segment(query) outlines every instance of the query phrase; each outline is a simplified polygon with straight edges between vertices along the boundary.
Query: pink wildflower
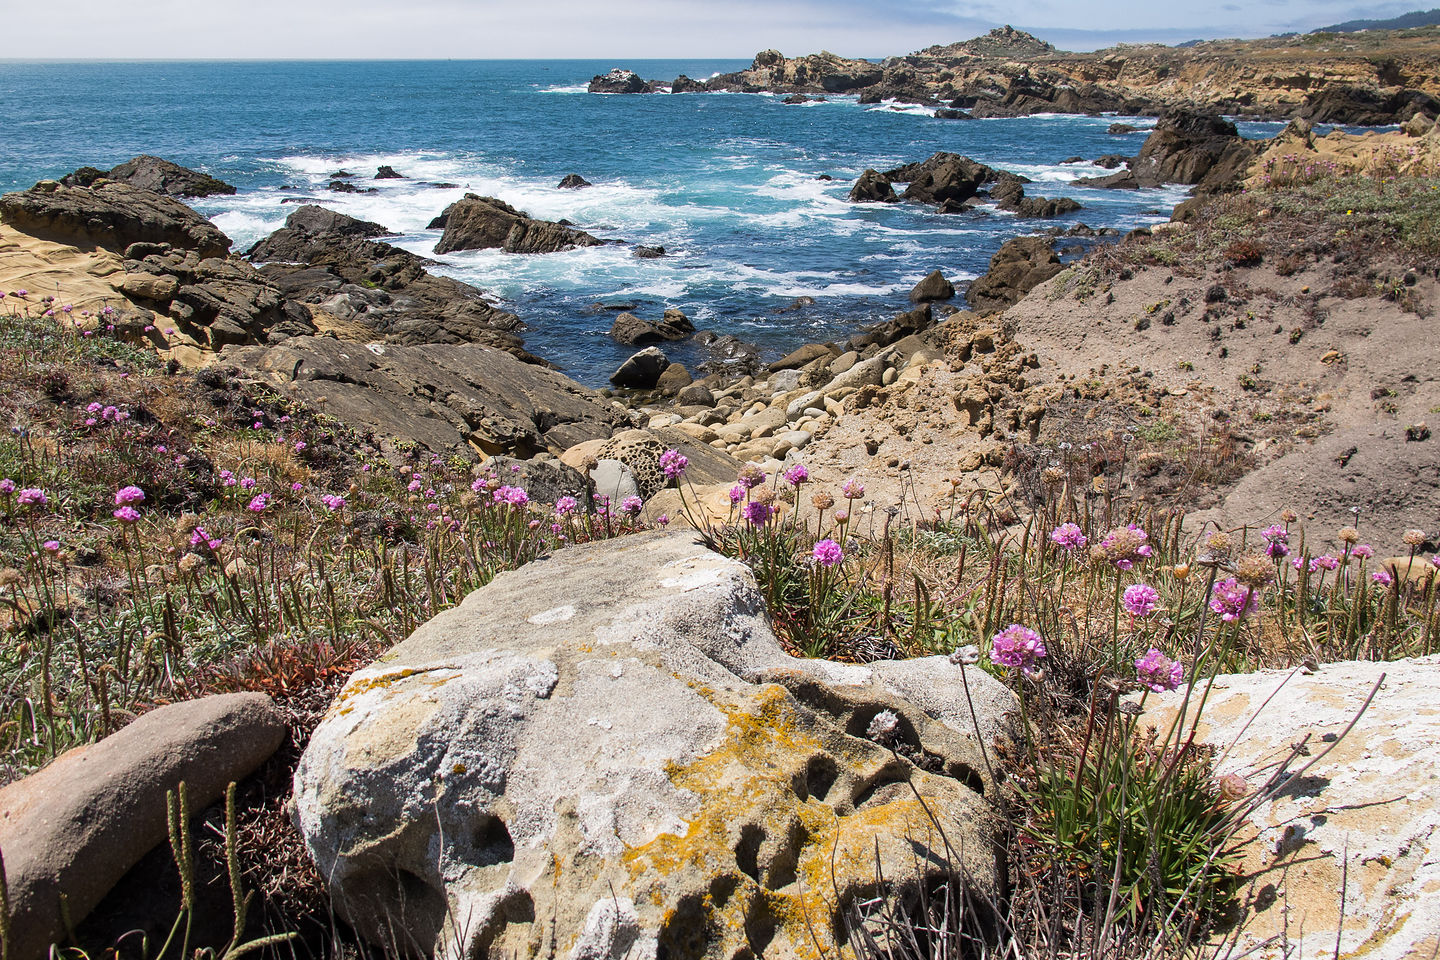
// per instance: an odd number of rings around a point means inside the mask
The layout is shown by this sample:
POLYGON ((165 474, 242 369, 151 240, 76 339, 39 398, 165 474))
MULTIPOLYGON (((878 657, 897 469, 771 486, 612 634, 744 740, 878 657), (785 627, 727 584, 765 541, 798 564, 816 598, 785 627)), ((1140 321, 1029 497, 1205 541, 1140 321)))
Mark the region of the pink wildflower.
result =
POLYGON ((677 480, 682 477, 688 465, 688 458, 681 454, 676 449, 668 449, 661 454, 659 461, 665 476, 669 480, 677 480))
POLYGON ((823 567, 832 567, 842 562, 844 558, 843 550, 837 542, 831 539, 824 539, 817 542, 814 547, 812 553, 813 558, 823 567))
POLYGON ((1210 602, 1210 609, 1221 616, 1223 621, 1229 622, 1242 619, 1257 610, 1259 598, 1257 592, 1250 588, 1242 585, 1234 578, 1230 577, 1215 583, 1210 602))
POLYGON ((1064 550, 1071 552, 1083 549, 1089 540, 1077 524, 1066 522, 1056 527, 1050 535, 1050 539, 1064 550))
POLYGON ((1137 680, 1154 692, 1166 692, 1175 690, 1180 684, 1183 678, 1183 665, 1177 660, 1172 660, 1155 648, 1150 648, 1146 654, 1135 661, 1137 680))
POLYGON ((114 496, 114 503, 118 506, 129 505, 144 502, 145 498, 144 492, 139 487, 131 485, 121 488, 114 496))
POLYGON ((133 506, 125 505, 113 511, 112 515, 118 520, 128 524, 137 522, 140 518, 140 513, 133 506))
POLYGON ((808 470, 803 464, 796 463, 785 471, 783 475, 785 480, 790 484, 797 487, 809 479, 808 470))
POLYGON ((1042 638, 1037 632, 1018 624, 1012 624, 992 637, 991 661, 997 665, 1014 668, 1018 667, 1028 676, 1034 672, 1035 664, 1048 653, 1042 638))
POLYGON ((1143 618, 1151 616, 1157 609, 1159 598, 1158 591, 1152 586, 1142 583, 1138 583, 1128 587, 1124 590, 1122 599, 1125 609, 1132 617, 1143 618))

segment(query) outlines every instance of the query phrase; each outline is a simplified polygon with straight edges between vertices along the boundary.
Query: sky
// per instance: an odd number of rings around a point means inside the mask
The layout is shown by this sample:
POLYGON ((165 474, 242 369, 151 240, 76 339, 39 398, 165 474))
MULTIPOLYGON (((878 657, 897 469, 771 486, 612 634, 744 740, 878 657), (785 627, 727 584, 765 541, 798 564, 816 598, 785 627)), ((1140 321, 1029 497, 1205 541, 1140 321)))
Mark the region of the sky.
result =
POLYGON ((288 58, 317 59, 421 58, 427 59, 550 58, 614 59, 671 58, 748 58, 769 47, 794 56, 826 49, 844 56, 878 58, 970 38, 1007 22, 1069 50, 1089 50, 1119 42, 1180 42, 1192 39, 1265 36, 1359 18, 1385 18, 1421 8, 1414 0, 1361 4, 1344 0, 1220 0, 1211 3, 1115 0, 677 0, 291 0, 62 0, 58 3, 5 0, 4 31, 12 41, 7 56, 18 56, 14 42, 23 37, 26 57, 127 59, 288 58))

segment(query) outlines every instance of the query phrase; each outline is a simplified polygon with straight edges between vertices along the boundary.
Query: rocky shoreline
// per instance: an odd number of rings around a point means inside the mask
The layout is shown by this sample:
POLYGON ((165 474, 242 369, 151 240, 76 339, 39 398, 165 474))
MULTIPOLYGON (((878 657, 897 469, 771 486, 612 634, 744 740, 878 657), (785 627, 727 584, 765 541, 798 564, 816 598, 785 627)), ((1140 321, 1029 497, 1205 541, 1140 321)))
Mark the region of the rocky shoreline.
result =
POLYGON ((1157 115, 1176 109, 1280 121, 1300 118, 1316 123, 1370 125, 1399 124, 1418 114, 1433 120, 1440 112, 1440 35, 1433 27, 1418 31, 1373 31, 1361 36, 1300 35, 1248 41, 1207 41, 1181 47, 1123 45, 1088 53, 1069 53, 1007 25, 975 40, 932 47, 879 62, 844 58, 828 52, 790 58, 773 49, 758 53, 749 69, 700 81, 681 75, 672 82, 648 81, 621 67, 591 82, 591 93, 724 92, 768 93, 799 98, 832 94, 858 95, 862 103, 897 101, 938 107, 936 116, 953 119, 1026 116, 1041 113, 1157 115))

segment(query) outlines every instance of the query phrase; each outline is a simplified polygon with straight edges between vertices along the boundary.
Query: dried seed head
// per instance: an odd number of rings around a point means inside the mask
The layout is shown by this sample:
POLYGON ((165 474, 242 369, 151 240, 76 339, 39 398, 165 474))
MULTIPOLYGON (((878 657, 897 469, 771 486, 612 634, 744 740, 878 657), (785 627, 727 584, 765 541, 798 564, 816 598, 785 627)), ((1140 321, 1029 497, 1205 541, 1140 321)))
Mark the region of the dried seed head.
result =
POLYGON ((1235 545, 1229 534, 1222 531, 1216 531, 1209 536, 1206 541, 1206 547, 1210 553, 1222 558, 1228 558, 1235 545))
POLYGON ((1405 531, 1402 537, 1402 542, 1411 547, 1419 547, 1423 545, 1427 539, 1424 531, 1417 529, 1410 529, 1405 531))
POLYGON ((1338 539, 1343 543, 1348 545, 1352 545, 1358 542, 1359 538, 1358 529, 1348 526, 1340 529, 1337 534, 1338 539))
POLYGON ((1242 557, 1236 567, 1236 579, 1241 583, 1253 589, 1262 588, 1273 580, 1274 574, 1274 563, 1264 555, 1255 554, 1242 557))
POLYGON ((812 496, 812 504, 819 510, 826 510, 834 506, 835 501, 832 495, 825 492, 818 492, 812 496))
POLYGON ((1190 565, 1187 563, 1176 563, 1171 570, 1173 576, 1176 580, 1183 581, 1187 579, 1190 573, 1190 565))
POLYGON ((899 729, 899 716, 892 710, 883 710, 876 714, 868 726, 866 734, 867 738, 881 745, 888 745, 894 741, 899 729))
POLYGON ((1298 520, 1298 516, 1294 511, 1287 509, 1281 512, 1280 517, 1281 521, 1287 524, 1293 523, 1298 520))
POLYGON ((1041 476, 1042 480, 1046 485, 1053 486, 1061 484, 1065 478, 1065 471, 1056 467, 1050 467, 1043 470, 1041 476))

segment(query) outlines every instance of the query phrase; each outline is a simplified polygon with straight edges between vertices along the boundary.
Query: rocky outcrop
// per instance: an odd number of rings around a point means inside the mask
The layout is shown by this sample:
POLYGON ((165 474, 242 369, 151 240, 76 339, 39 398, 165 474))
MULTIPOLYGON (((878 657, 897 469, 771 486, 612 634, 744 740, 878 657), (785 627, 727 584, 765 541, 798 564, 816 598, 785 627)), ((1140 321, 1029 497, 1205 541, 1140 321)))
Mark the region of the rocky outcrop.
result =
POLYGON ((1063 266, 1054 251, 1052 241, 1046 237, 1018 237, 1006 242, 992 257, 986 274, 972 282, 965 295, 972 310, 980 314, 1002 310, 1018 301, 1033 288, 1059 273, 1063 266))
POLYGON ((124 183, 137 188, 176 197, 202 197, 214 195, 233 195, 237 192, 235 187, 207 174, 193 170, 154 156, 142 155, 114 167, 105 175, 108 179, 124 183))
POLYGON ((788 59, 772 49, 758 54, 749 69, 700 83, 686 79, 683 89, 813 94, 828 92, 858 93, 865 103, 891 98, 938 104, 979 117, 1019 116, 1050 112, 1096 114, 1107 112, 1154 115, 1180 108, 1274 120, 1306 115, 1344 123, 1401 123, 1417 112, 1433 117, 1440 109, 1440 46, 1431 38, 1403 32, 1370 31, 1358 43, 1354 34, 1337 43, 1297 34, 1250 41, 1211 41, 1180 47, 1122 45, 1089 53, 1062 52, 1022 31, 1003 26, 976 40, 930 48, 876 63, 843 59, 827 53, 788 59))
POLYGON ((1233 123, 1220 117, 1185 111, 1173 111, 1162 116, 1130 167, 1130 174, 1141 187, 1149 187, 1169 183, 1196 184, 1238 180, 1258 151, 1258 145, 1241 139, 1233 123))
POLYGON ((228 783, 243 780, 273 754, 287 736, 286 717, 264 694, 244 693, 209 697, 157 708, 96 743, 67 752, 35 774, 0 788, 0 839, 8 897, 8 956, 16 960, 39 960, 50 955, 50 944, 65 942, 67 929, 80 922, 146 853, 166 839, 166 794, 184 781, 193 813, 222 796, 228 783))
POLYGON ((619 313, 612 325, 609 335, 618 342, 629 345, 644 345, 685 339, 695 332, 695 327, 682 311, 671 307, 665 311, 663 318, 658 324, 644 320, 628 312, 619 313))
POLYGON ((475 344, 430 344, 414 346, 348 342, 327 337, 299 337, 270 348, 250 347, 228 351, 222 359, 258 376, 281 392, 302 398, 357 431, 388 456, 402 456, 395 443, 406 440, 442 456, 459 456, 468 460, 502 454, 525 458, 543 450, 557 453, 585 440, 608 437, 616 427, 629 424, 623 412, 595 393, 559 373, 529 364, 503 351, 475 344))
POLYGON ((377 169, 374 179, 405 179, 404 175, 398 172, 391 165, 380 165, 377 169))
POLYGON ((634 94, 651 92, 651 85, 634 72, 623 68, 614 68, 608 74, 594 76, 588 86, 588 92, 593 93, 620 94, 634 94))
POLYGON ((359 220, 312 205, 296 208, 283 227, 251 248, 247 257, 263 265, 260 273, 288 297, 306 304, 322 327, 356 339, 378 339, 401 344, 481 342, 530 358, 513 332, 523 328, 518 316, 494 307, 481 292, 459 281, 430 274, 425 259, 373 238, 389 234, 381 225, 359 220))
POLYGON ((29 235, 83 247, 100 246, 121 253, 133 243, 167 243, 174 247, 193 251, 201 258, 224 257, 232 242, 209 221, 175 198, 114 181, 97 181, 94 186, 67 186, 51 181, 41 181, 29 190, 0 196, 0 219, 29 235))
POLYGON ((557 184, 557 188, 562 189, 580 189, 592 186, 592 184, 580 175, 575 173, 571 173, 566 176, 557 184))
POLYGON ((900 201, 891 183, 884 175, 872 169, 866 169, 858 179, 850 191, 849 200, 857 203, 872 202, 891 203, 900 201))
POLYGON ((938 152, 925 160, 886 171, 883 175, 889 182, 909 184, 902 195, 905 200, 938 205, 960 204, 974 197, 982 185, 997 178, 999 172, 967 157, 945 152, 938 152))
POLYGON ((270 279, 238 256, 202 258, 193 251, 159 246, 152 252, 144 245, 131 245, 124 262, 127 273, 118 289, 133 300, 139 300, 166 316, 172 324, 200 345, 216 352, 229 345, 275 342, 317 332, 307 308, 287 297, 270 279))
POLYGON ((1317 123, 1360 125, 1368 126, 1403 123, 1415 116, 1434 118, 1440 115, 1440 101, 1434 96, 1421 90, 1406 88, 1387 90, 1348 85, 1333 85, 1307 95, 1302 106, 1295 112, 1295 116, 1317 123))
POLYGON ((849 59, 827 52, 796 58, 787 58, 774 49, 757 54, 748 70, 718 76, 705 83, 705 89, 713 91, 800 93, 850 93, 879 83, 885 75, 880 66, 864 60, 849 59))
POLYGON ((469 194, 453 204, 442 213, 444 233, 433 250, 441 254, 459 250, 482 249, 501 249, 509 253, 547 253, 579 247, 599 246, 604 242, 583 231, 549 221, 537 220, 498 199, 469 194))
POLYGON ((707 90, 705 83, 693 79, 683 74, 675 78, 671 85, 671 92, 676 94, 683 93, 703 92, 707 90))
POLYGON ((962 861, 953 865, 983 900, 1001 889, 993 814, 981 794, 992 790, 980 749, 1013 736, 1014 696, 982 671, 969 672, 972 713, 955 666, 939 657, 858 665, 794 659, 784 654, 763 613, 763 601, 749 568, 704 549, 687 533, 651 533, 572 548, 496 579, 352 677, 309 742, 295 776, 296 820, 340 915, 379 945, 399 926, 423 955, 538 955, 558 943, 566 956, 586 958, 786 956, 837 951, 845 906, 872 889, 877 863, 901 900, 946 875, 946 843, 962 861), (873 717, 887 709, 897 717, 894 749, 866 737, 873 717))

